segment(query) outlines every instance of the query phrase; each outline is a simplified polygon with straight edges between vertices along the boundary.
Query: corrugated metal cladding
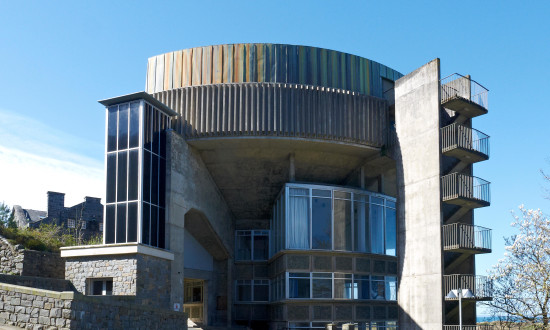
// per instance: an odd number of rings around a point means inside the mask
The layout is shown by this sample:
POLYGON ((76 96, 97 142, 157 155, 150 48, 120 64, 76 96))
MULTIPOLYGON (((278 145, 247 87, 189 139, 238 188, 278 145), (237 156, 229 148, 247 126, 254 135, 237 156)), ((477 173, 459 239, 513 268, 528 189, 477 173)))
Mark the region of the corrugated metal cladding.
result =
POLYGON ((276 44, 228 44, 193 48, 168 53, 149 58, 147 71, 146 90, 149 94, 183 87, 225 83, 262 82, 300 84, 335 88, 357 92, 382 98, 382 77, 394 81, 402 76, 402 74, 379 63, 357 56, 336 51, 313 47, 276 44))
POLYGON ((223 84, 196 86, 169 90, 152 95, 181 115, 175 128, 188 139, 205 138, 219 136, 278 136, 308 138, 352 143, 375 147, 380 147, 385 144, 385 129, 387 125, 387 105, 385 100, 367 95, 337 89, 293 84, 255 83, 243 83, 239 84, 223 84))

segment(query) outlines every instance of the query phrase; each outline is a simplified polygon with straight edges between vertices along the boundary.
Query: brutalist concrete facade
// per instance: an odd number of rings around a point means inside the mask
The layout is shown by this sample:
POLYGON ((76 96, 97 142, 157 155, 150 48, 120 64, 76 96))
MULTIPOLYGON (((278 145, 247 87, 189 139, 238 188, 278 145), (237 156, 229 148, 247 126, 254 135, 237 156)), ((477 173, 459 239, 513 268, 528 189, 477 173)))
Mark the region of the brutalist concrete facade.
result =
MULTIPOLYGON (((312 47, 270 44, 238 44, 192 48, 149 58, 145 91, 101 101, 107 107, 106 140, 107 197, 104 220, 105 251, 129 253, 120 246, 135 244, 137 253, 153 253, 170 264, 166 290, 159 290, 173 310, 187 312, 190 319, 203 325, 229 326, 244 325, 259 329, 308 329, 353 322, 361 329, 437 329, 458 323, 457 294, 469 293, 463 302, 463 324, 475 324, 475 301, 490 299, 491 283, 475 275, 474 254, 490 252, 490 230, 474 226, 472 209, 490 205, 488 183, 472 176, 472 163, 488 159, 488 136, 472 128, 472 118, 487 113, 487 90, 467 76, 456 75, 441 79, 438 58, 405 76, 384 65, 358 56, 312 47)), ((82 263, 87 254, 68 248, 61 253, 70 260, 82 263)), ((139 262, 135 271, 138 278, 152 269, 140 269, 139 262)))

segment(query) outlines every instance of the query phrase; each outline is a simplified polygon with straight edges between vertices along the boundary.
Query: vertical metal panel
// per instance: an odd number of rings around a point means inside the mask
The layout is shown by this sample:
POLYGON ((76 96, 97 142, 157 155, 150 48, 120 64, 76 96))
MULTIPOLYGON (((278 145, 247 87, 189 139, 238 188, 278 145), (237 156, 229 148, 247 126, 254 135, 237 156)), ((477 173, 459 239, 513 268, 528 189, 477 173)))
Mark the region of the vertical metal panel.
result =
POLYGON ((218 46, 213 46, 212 49, 212 83, 214 84, 218 84, 223 82, 223 60, 224 62, 223 53, 224 47, 218 46))
POLYGON ((146 89, 147 93, 154 93, 155 91, 155 84, 156 78, 155 80, 156 68, 156 57, 152 57, 148 59, 146 83, 146 89))
POLYGON ((193 55, 193 49, 185 49, 187 50, 182 50, 182 65, 183 63, 182 72, 182 86, 191 86, 192 84, 192 73, 193 67, 192 63, 193 63, 192 59, 193 55))
POLYGON ((174 53, 166 53, 168 54, 164 54, 164 64, 165 62, 163 75, 164 79, 163 86, 163 90, 168 90, 173 88, 172 74, 173 68, 172 66, 174 53))
POLYGON ((203 49, 201 48, 195 48, 193 49, 192 58, 192 64, 193 68, 192 73, 192 85, 201 85, 202 81, 202 55, 203 49))
POLYGON ((254 47, 256 47, 255 54, 255 63, 256 77, 256 81, 261 83, 262 82, 269 81, 269 79, 266 75, 266 60, 270 60, 266 58, 266 45, 264 44, 258 44, 254 47))
POLYGON ((158 55, 156 60, 155 87, 155 92, 159 92, 163 90, 164 86, 163 87, 164 79, 163 80, 164 72, 164 55, 158 55))
POLYGON ((206 84, 211 84, 212 82, 212 47, 214 46, 209 46, 205 47, 202 47, 202 69, 201 84, 205 85, 206 84))
POLYGON ((230 83, 234 81, 233 78, 233 62, 234 54, 233 56, 234 49, 233 45, 224 45, 222 46, 223 50, 222 52, 223 60, 223 73, 222 78, 224 83, 230 83))
POLYGON ((234 52, 233 59, 234 69, 233 82, 243 82, 244 80, 244 75, 245 67, 244 69, 245 51, 245 46, 242 44, 238 44, 234 45, 234 52))
POLYGON ((179 88, 183 86, 182 84, 182 80, 183 62, 182 51, 178 51, 174 52, 174 61, 172 74, 173 80, 173 88, 179 88))

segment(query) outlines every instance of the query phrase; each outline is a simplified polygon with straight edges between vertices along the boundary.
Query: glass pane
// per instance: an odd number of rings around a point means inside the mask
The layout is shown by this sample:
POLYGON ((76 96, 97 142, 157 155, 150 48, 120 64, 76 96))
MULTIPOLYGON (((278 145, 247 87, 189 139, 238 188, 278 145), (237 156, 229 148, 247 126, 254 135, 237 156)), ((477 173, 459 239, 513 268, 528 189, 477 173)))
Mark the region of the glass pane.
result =
POLYGON ((251 236, 249 231, 248 234, 241 232, 237 232, 236 243, 236 250, 237 248, 236 255, 236 259, 239 260, 251 260, 251 236))
POLYGON ((138 183, 139 179, 138 172, 139 152, 137 149, 129 151, 129 158, 128 181, 128 200, 138 200, 138 183))
POLYGON ((163 208, 159 208, 159 215, 158 224, 159 222, 158 247, 161 248, 165 248, 165 209, 163 208))
POLYGON ((102 295, 103 289, 103 281, 97 280, 96 280, 91 283, 93 283, 92 287, 92 295, 102 295))
POLYGON ((289 192, 290 196, 309 196, 309 189, 297 188, 289 188, 289 192))
POLYGON ((397 277, 387 276, 386 278, 385 295, 385 299, 387 300, 396 301, 397 299, 397 277))
POLYGON ((338 191, 334 191, 334 198, 341 199, 351 199, 351 193, 347 192, 338 191))
POLYGON ((149 202, 150 202, 151 190, 150 192, 151 186, 151 153, 147 151, 143 150, 143 172, 142 176, 143 180, 143 186, 142 197, 144 201, 149 202))
POLYGON ((329 190, 325 190, 314 189, 312 190, 312 194, 313 196, 322 197, 331 197, 331 191, 329 190))
POLYGON ((166 130, 165 132, 164 130, 160 132, 160 144, 159 148, 160 156, 163 158, 167 157, 166 156, 166 130))
POLYGON ((140 146, 139 145, 139 108, 140 102, 132 102, 130 105, 130 143, 129 147, 131 148, 140 146))
MULTIPOLYGON (((298 279, 290 278, 289 281, 289 298, 310 298, 310 279, 308 278, 302 279, 298 279)), ((308 275, 309 277, 309 274, 305 274, 308 275)))
POLYGON ((332 213, 331 206, 331 199, 314 197, 312 200, 312 249, 324 249, 328 250, 332 249, 331 232, 331 217, 332 213))
POLYGON ((356 201, 354 204, 354 250, 360 252, 369 252, 370 250, 369 223, 368 219, 369 211, 369 204, 356 201))
POLYGON ((255 284, 254 287, 254 301, 269 301, 269 287, 268 285, 260 284, 255 284))
POLYGON ((153 246, 158 246, 158 207, 156 206, 151 206, 151 241, 150 245, 153 246))
POLYGON ((112 280, 107 280, 105 281, 106 291, 106 295, 112 295, 113 284, 112 280))
POLYGON ((150 205, 147 203, 142 203, 142 243, 145 244, 149 244, 150 240, 150 205))
POLYGON ((371 204, 370 211, 370 218, 371 244, 371 252, 377 254, 385 254, 384 245, 384 207, 376 204, 371 204))
POLYGON ((158 205, 158 191, 159 186, 158 182, 159 176, 159 158, 158 156, 153 154, 152 156, 152 160, 151 183, 151 204, 155 204, 158 205))
POLYGON ((297 197, 289 196, 289 206, 288 215, 289 213, 287 236, 287 249, 310 249, 309 238, 309 197, 297 197))
POLYGON ((391 208, 386 208, 386 225, 385 229, 386 241, 386 254, 389 255, 396 256, 396 234, 397 236, 396 229, 396 210, 391 208))
POLYGON ((351 234, 352 236, 351 215, 351 200, 346 200, 334 199, 334 250, 343 250, 352 251, 352 241, 351 234))
POLYGON ((332 280, 330 279, 319 279, 313 278, 312 281, 312 289, 313 291, 312 298, 322 298, 331 299, 332 297, 332 280))
POLYGON ((385 286, 384 277, 382 276, 372 276, 371 281, 371 299, 384 300, 385 298, 385 286))
POLYGON ((107 167, 106 172, 107 170, 106 185, 106 202, 109 203, 115 202, 116 194, 116 153, 107 154, 107 167))
POLYGON ((355 278, 355 285, 357 288, 354 295, 355 299, 370 299, 370 287, 369 276, 360 276, 356 275, 355 278))
POLYGON ((105 243, 108 244, 115 243, 115 205, 106 205, 106 215, 104 231, 105 239, 105 243))
POLYGON ((256 260, 267 260, 268 258, 268 236, 264 235, 255 235, 254 238, 254 248, 253 259, 256 260))
POLYGON ((117 124, 118 106, 116 105, 108 108, 108 116, 107 143, 107 151, 113 151, 117 149, 117 124))
POLYGON ((118 180, 117 185, 117 200, 118 202, 127 200, 127 151, 123 151, 118 153, 118 161, 117 168, 118 172, 117 179, 118 180))
POLYGON ((155 155, 159 153, 159 111, 153 108, 152 117, 152 133, 153 131, 152 140, 152 151, 155 155))
POLYGON ((166 190, 165 192, 166 186, 165 184, 166 180, 166 160, 162 158, 160 158, 159 177, 159 181, 158 179, 159 185, 159 205, 163 207, 165 206, 165 202, 166 190))
POLYGON ((152 112, 150 104, 146 104, 146 108, 144 122, 144 129, 143 127, 144 133, 144 145, 145 149, 150 150, 151 150, 151 138, 152 134, 151 132, 152 128, 152 124, 151 120, 152 112))
POLYGON ((237 300, 240 301, 252 301, 252 297, 251 294, 252 287, 250 283, 245 283, 247 284, 238 284, 237 287, 237 300))
POLYGON ((128 145, 128 119, 129 103, 119 105, 118 138, 118 150, 127 149, 128 145))
POLYGON ((138 217, 138 207, 137 202, 130 202, 132 203, 128 203, 128 219, 127 224, 128 222, 127 235, 127 241, 130 242, 137 242, 137 235, 138 227, 137 229, 138 217))
POLYGON ((126 241, 126 204, 122 203, 123 204, 117 204, 117 215, 116 236, 116 243, 125 243, 126 241))
POLYGON ((352 277, 351 274, 347 274, 341 278, 336 278, 336 274, 335 276, 334 283, 334 298, 353 299, 353 296, 355 288, 352 281, 352 277))

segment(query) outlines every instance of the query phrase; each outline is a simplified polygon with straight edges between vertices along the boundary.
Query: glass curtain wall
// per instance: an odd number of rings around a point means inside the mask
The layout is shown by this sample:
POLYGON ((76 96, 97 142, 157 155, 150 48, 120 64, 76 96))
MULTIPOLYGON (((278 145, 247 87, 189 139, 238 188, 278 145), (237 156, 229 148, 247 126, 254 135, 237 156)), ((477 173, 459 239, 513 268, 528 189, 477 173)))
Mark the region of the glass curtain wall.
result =
POLYGON ((106 152, 106 197, 104 235, 104 244, 136 242, 164 248, 165 216, 165 151, 165 136, 163 131, 169 127, 170 117, 163 112, 143 100, 137 100, 107 107, 106 152))
POLYGON ((396 211, 394 198, 362 190, 358 190, 336 187, 312 185, 287 184, 276 201, 274 206, 271 227, 272 238, 270 247, 272 255, 282 250, 326 250, 360 252, 396 256, 396 211))

